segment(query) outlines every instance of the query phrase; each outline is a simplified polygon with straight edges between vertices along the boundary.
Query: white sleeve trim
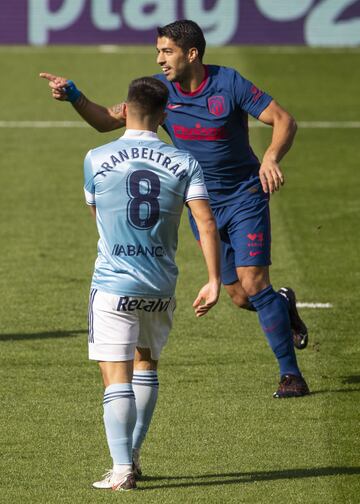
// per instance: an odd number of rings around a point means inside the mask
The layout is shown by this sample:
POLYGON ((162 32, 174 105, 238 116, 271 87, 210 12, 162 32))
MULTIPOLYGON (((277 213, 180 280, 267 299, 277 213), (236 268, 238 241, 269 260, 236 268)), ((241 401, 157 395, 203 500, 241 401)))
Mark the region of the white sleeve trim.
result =
POLYGON ((200 184, 198 185, 189 185, 185 194, 185 199, 184 197, 185 202, 196 199, 204 199, 208 200, 209 198, 207 190, 205 185, 204 184, 200 184))
POLYGON ((95 194, 91 193, 84 188, 85 199, 88 206, 89 205, 94 206, 96 204, 95 199, 95 194))

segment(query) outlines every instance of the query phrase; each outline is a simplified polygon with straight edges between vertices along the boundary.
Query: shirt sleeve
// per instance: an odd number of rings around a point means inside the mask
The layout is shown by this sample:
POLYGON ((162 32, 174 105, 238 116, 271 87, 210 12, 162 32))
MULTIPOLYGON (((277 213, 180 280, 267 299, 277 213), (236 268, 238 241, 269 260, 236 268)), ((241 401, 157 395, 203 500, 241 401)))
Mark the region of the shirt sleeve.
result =
POLYGON ((200 165, 194 158, 190 158, 190 164, 191 168, 190 175, 185 194, 184 201, 187 202, 191 200, 200 199, 209 199, 208 193, 205 185, 203 173, 200 165))
POLYGON ((84 189, 85 199, 87 204, 93 206, 95 205, 95 190, 93 172, 92 168, 91 155, 91 151, 89 151, 86 156, 84 160, 84 189))
POLYGON ((237 106, 255 118, 258 118, 259 116, 267 107, 273 99, 270 95, 261 90, 251 82, 240 75, 238 72, 234 71, 234 79, 233 88, 235 95, 235 102, 237 106))

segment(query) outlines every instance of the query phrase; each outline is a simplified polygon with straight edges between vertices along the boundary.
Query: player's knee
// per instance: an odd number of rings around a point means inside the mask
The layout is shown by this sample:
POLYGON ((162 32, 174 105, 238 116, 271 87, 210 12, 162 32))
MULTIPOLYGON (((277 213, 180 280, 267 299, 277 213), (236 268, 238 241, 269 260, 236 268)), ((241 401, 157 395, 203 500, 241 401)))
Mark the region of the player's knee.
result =
POLYGON ((151 349, 147 348, 136 347, 134 363, 134 369, 140 371, 144 371, 157 370, 158 361, 151 358, 151 349))
POLYGON ((243 267, 238 269, 239 280, 241 287, 245 294, 247 298, 255 295, 265 288, 269 285, 269 274, 268 267, 243 267))
POLYGON ((249 303, 248 299, 245 293, 238 282, 236 284, 226 285, 225 286, 226 290, 232 301, 237 307, 246 309, 248 307, 249 303))
POLYGON ((243 295, 236 293, 234 295, 230 296, 232 301, 237 307, 245 309, 248 308, 249 304, 248 298, 244 295, 243 295))
POLYGON ((261 291, 268 286, 268 282, 264 279, 260 277, 254 276, 249 276, 242 280, 242 286, 247 296, 247 298, 255 295, 261 291))

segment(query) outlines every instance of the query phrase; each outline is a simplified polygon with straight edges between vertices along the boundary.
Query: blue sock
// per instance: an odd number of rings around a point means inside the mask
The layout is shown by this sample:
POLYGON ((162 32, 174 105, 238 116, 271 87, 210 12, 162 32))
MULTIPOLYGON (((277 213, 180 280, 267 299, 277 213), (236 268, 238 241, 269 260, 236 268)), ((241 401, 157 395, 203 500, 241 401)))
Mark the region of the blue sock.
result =
POLYGON ((146 436, 153 414, 157 401, 159 384, 158 380, 157 371, 152 370, 146 371, 134 370, 133 379, 132 383, 136 401, 137 419, 133 435, 133 448, 139 450, 146 436))
POLYGON ((301 376, 301 373, 298 367, 295 354, 287 302, 280 294, 276 293, 271 285, 255 295, 248 298, 257 311, 261 326, 278 361, 280 369, 280 375, 291 374, 301 376))
POLYGON ((136 411, 135 398, 131 383, 110 384, 105 390, 104 397, 104 422, 108 444, 111 456, 115 465, 123 464, 132 465, 132 436, 136 420, 136 411))

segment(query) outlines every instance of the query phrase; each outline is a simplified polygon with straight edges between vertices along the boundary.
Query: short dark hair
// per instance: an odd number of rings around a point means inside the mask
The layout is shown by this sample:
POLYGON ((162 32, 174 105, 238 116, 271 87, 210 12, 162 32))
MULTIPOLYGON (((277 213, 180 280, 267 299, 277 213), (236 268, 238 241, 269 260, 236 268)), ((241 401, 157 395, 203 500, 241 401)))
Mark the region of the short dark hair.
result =
POLYGON ((199 58, 201 62, 205 51, 206 43, 204 35, 198 24, 190 20, 179 20, 162 27, 157 27, 158 37, 165 37, 170 39, 185 52, 194 47, 198 50, 199 58))
POLYGON ((135 104, 145 114, 154 114, 165 109, 168 100, 169 92, 165 84, 153 77, 142 77, 134 80, 130 83, 128 91, 127 102, 135 104))

